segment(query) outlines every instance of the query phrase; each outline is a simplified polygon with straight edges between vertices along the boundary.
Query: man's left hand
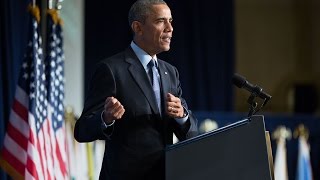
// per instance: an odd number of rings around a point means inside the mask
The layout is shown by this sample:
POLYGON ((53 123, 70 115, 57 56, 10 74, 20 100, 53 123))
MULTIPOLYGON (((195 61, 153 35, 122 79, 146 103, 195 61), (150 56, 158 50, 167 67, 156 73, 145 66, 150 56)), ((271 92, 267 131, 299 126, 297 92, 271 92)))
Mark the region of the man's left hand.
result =
POLYGON ((166 111, 169 116, 175 118, 183 118, 184 116, 184 109, 182 105, 181 106, 181 102, 180 98, 176 97, 170 93, 168 93, 166 99, 166 111))

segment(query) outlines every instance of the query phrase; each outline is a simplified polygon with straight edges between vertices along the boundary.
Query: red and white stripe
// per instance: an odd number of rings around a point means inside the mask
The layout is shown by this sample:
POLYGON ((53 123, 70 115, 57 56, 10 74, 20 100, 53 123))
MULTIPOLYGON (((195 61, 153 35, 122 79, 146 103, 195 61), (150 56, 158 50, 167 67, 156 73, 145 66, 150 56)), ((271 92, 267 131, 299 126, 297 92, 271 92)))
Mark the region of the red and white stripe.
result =
MULTIPOLYGON (((10 168, 12 170, 24 179, 46 180, 57 179, 68 179, 66 147, 64 128, 60 128, 57 132, 54 132, 50 118, 46 118, 39 133, 36 135, 36 123, 33 115, 28 111, 29 97, 18 85, 17 88, 8 126, 6 135, 4 141, 4 145, 2 151, 2 158, 10 168)), ((49 107, 49 115, 53 111, 49 107)))

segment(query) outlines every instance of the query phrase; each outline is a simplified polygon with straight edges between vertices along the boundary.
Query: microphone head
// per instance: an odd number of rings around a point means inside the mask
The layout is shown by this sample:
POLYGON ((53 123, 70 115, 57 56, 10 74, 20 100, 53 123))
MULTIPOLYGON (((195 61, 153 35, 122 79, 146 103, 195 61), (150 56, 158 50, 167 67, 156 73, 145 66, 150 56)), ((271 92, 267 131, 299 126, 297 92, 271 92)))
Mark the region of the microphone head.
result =
POLYGON ((246 83, 246 79, 242 76, 236 73, 235 73, 232 79, 234 86, 235 84, 238 88, 242 88, 246 83))

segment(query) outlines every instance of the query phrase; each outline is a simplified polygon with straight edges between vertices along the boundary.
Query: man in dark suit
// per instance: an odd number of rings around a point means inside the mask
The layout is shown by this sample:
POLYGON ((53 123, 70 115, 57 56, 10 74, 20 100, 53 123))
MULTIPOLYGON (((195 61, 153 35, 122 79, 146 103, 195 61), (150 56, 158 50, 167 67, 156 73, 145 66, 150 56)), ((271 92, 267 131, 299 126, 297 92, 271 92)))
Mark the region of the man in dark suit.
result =
POLYGON ((129 14, 129 23, 134 34, 133 40, 128 48, 124 51, 100 62, 92 78, 90 88, 81 117, 76 123, 74 134, 76 140, 80 142, 88 142, 100 139, 106 140, 104 157, 99 179, 117 180, 142 179, 148 180, 165 179, 164 156, 164 150, 165 146, 173 143, 173 132, 181 141, 197 135, 197 122, 188 108, 185 100, 181 97, 182 93, 177 68, 157 58, 158 53, 169 50, 173 29, 171 11, 165 2, 161 0, 139 0, 132 5, 129 14))

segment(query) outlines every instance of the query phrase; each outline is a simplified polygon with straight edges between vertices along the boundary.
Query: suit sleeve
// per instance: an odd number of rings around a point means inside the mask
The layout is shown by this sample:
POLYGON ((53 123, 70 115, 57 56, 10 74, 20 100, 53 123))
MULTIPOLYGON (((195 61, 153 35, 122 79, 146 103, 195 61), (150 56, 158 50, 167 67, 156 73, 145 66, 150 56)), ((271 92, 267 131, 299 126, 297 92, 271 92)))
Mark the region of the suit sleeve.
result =
POLYGON ((102 131, 101 124, 102 123, 101 116, 101 112, 103 111, 105 99, 110 96, 115 96, 116 89, 114 77, 110 68, 106 63, 99 63, 91 79, 89 88, 89 92, 86 98, 83 111, 80 117, 77 121, 75 125, 74 134, 75 139, 79 142, 90 142, 99 139, 106 139, 102 131))
POLYGON ((176 95, 177 96, 180 98, 182 105, 185 109, 189 115, 188 120, 182 125, 179 124, 175 121, 171 121, 173 124, 174 132, 177 137, 179 140, 183 140, 188 139, 194 137, 199 134, 198 133, 197 120, 195 116, 193 115, 192 111, 188 109, 188 106, 184 98, 182 98, 182 91, 180 82, 179 78, 179 74, 176 68, 175 67, 176 80, 175 89, 177 90, 176 95))

